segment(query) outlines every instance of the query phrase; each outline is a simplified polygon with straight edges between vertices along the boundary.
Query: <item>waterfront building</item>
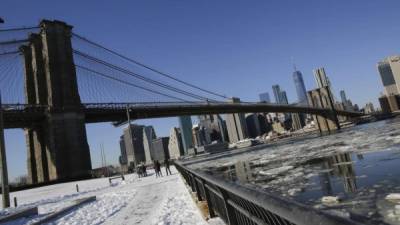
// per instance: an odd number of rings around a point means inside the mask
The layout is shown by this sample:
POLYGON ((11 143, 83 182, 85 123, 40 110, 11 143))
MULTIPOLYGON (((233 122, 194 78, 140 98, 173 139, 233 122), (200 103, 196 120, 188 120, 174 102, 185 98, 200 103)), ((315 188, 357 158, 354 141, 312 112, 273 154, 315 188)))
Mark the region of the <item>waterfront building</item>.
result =
POLYGON ((308 105, 308 103, 306 89, 302 74, 300 71, 297 70, 293 72, 293 77, 297 95, 298 99, 298 104, 301 105, 308 105))
POLYGON ((389 95, 391 96, 387 96, 388 102, 390 107, 390 111, 392 112, 399 111, 400 109, 400 95, 389 95))
POLYGON ((355 112, 356 111, 359 111, 360 110, 358 104, 354 104, 353 108, 355 112))
POLYGON ((152 164, 153 160, 154 156, 153 158, 152 151, 153 153, 152 144, 153 140, 156 139, 156 134, 154 130, 153 126, 144 126, 143 129, 143 146, 144 148, 146 161, 144 162, 147 164, 152 164))
POLYGON ((180 116, 179 118, 179 122, 182 139, 184 151, 187 153, 189 148, 192 148, 193 146, 192 133, 192 121, 190 116, 180 116))
POLYGON ((329 87, 330 87, 330 82, 328 77, 327 76, 323 67, 319 68, 318 68, 313 71, 314 73, 314 77, 318 88, 329 87))
POLYGON ((344 90, 341 90, 340 92, 341 100, 343 104, 346 104, 347 100, 346 95, 344 90))
POLYGON ((259 94, 260 102, 264 102, 269 103, 271 102, 269 93, 267 92, 259 94))
POLYGON ((382 113, 390 113, 391 111, 387 96, 385 95, 382 96, 378 98, 380 99, 378 99, 379 101, 382 113))
POLYGON ((174 127, 172 129, 171 127, 170 133, 168 146, 169 154, 171 159, 177 159, 182 156, 186 154, 185 153, 183 146, 183 143, 181 135, 180 128, 174 127))
POLYGON ((192 154, 205 153, 213 153, 220 152, 228 150, 228 143, 224 142, 215 142, 210 144, 197 147, 196 148, 192 154))
POLYGON ((376 112, 375 111, 373 104, 374 103, 368 102, 364 108, 364 113, 368 114, 376 112))
POLYGON ((259 114, 257 114, 258 122, 260 126, 261 135, 264 134, 265 134, 272 130, 271 124, 272 123, 268 121, 272 121, 267 118, 268 114, 257 113, 259 114))
POLYGON ((275 102, 276 104, 280 104, 281 102, 281 93, 280 86, 278 85, 273 85, 272 88, 275 100, 275 102))
POLYGON ((344 90, 341 90, 340 93, 341 101, 343 104, 344 108, 341 110, 354 110, 353 104, 352 103, 350 99, 347 99, 346 94, 344 90))
POLYGON ((274 121, 272 124, 272 130, 279 134, 281 134, 285 132, 284 124, 282 122, 278 121, 274 121))
POLYGON ((248 129, 249 135, 249 137, 254 138, 255 138, 262 135, 263 134, 261 130, 260 122, 257 113, 248 113, 250 114, 246 114, 246 124, 248 129))
POLYGON ((155 160, 157 160, 161 162, 165 160, 166 159, 170 159, 169 148, 168 149, 169 141, 169 137, 163 137, 159 138, 152 140, 152 161, 155 160))
MULTIPOLYGON (((248 131, 246 123, 245 116, 243 113, 237 113, 233 114, 227 114, 226 117, 226 122, 229 139, 230 143, 234 143, 244 139, 248 138, 248 131)), ((234 103, 239 103, 241 99, 237 98, 233 98, 230 100, 234 103)))
POLYGON ((385 93, 385 95, 389 96, 390 95, 394 95, 399 94, 400 86, 400 56, 392 56, 386 58, 377 64, 378 71, 380 75, 384 87, 385 93))
POLYGON ((212 142, 209 139, 209 137, 205 127, 200 126, 199 124, 195 124, 192 129, 192 136, 194 146, 198 147, 201 146, 206 145, 210 143, 212 142))
POLYGON ((213 115, 203 115, 199 116, 199 126, 205 128, 205 134, 206 144, 210 144, 210 143, 215 141, 219 142, 223 142, 227 141, 226 134, 226 128, 224 122, 221 117, 217 114, 213 115))
POLYGON ((298 130, 302 129, 305 124, 304 123, 304 119, 303 119, 301 114, 297 113, 293 113, 291 114, 292 118, 292 130, 298 130))
POLYGON ((212 142, 211 138, 211 134, 213 131, 213 120, 214 118, 210 115, 202 115, 200 116, 199 117, 199 123, 195 125, 193 125, 192 132, 192 138, 194 146, 197 146, 195 138, 195 136, 193 136, 193 131, 194 127, 201 129, 202 135, 202 145, 208 144, 212 142))
POLYGON ((224 142, 229 142, 228 131, 227 133, 227 128, 225 120, 224 121, 220 115, 214 115, 215 119, 217 122, 219 129, 221 137, 221 141, 224 142))
POLYGON ((124 136, 124 140, 127 156, 127 162, 129 167, 134 167, 140 163, 146 161, 144 148, 143 135, 144 131, 143 133, 144 126, 135 124, 129 124, 123 131, 124 136))
POLYGON ((281 91, 280 96, 281 99, 280 104, 288 104, 288 100, 287 96, 286 91, 281 91))

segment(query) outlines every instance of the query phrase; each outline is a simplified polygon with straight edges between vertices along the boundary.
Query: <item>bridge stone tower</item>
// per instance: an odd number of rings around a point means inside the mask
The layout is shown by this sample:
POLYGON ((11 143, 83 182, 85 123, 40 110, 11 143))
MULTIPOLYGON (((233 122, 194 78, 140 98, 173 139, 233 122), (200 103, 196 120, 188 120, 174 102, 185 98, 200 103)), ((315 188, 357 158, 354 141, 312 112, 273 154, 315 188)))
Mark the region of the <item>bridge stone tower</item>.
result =
POLYGON ((318 88, 307 92, 308 99, 310 106, 315 107, 324 108, 328 108, 332 110, 332 112, 328 114, 324 115, 314 115, 314 120, 318 127, 320 132, 328 132, 340 129, 340 125, 338 119, 335 107, 334 106, 334 102, 331 91, 330 91, 329 87, 321 87, 323 88, 318 88))
POLYGON ((67 180, 88 177, 91 169, 91 163, 89 147, 87 142, 84 113, 82 112, 75 68, 73 58, 73 52, 71 43, 72 27, 63 22, 43 20, 40 25, 40 34, 30 34, 28 45, 20 47, 24 55, 25 73, 25 96, 27 104, 47 105, 46 117, 44 121, 25 130, 28 152, 28 175, 30 183, 37 183, 58 180, 67 180))

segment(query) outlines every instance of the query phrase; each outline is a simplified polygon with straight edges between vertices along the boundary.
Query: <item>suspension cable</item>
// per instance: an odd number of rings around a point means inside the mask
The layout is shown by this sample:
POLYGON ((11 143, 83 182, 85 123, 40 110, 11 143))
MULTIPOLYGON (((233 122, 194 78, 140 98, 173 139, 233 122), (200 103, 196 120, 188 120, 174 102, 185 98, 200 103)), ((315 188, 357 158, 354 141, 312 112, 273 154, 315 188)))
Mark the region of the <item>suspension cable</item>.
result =
POLYGON ((41 28, 37 26, 33 26, 31 27, 24 27, 14 28, 4 29, 0 29, 0 32, 4 32, 17 31, 29 30, 41 28))
POLYGON ((179 79, 172 76, 159 70, 153 68, 138 61, 123 55, 115 51, 105 47, 97 43, 79 35, 73 32, 73 36, 75 36, 80 39, 92 45, 100 48, 111 53, 112 54, 117 56, 130 62, 145 68, 175 81, 186 85, 199 90, 215 96, 222 97, 220 98, 228 99, 228 97, 224 95, 216 93, 217 92, 210 91, 195 85, 179 79))
POLYGON ((216 101, 212 99, 209 99, 205 97, 191 93, 181 89, 168 85, 157 81, 143 76, 126 69, 120 67, 107 62, 79 51, 77 50, 73 50, 74 53, 78 55, 108 67, 126 74, 137 78, 147 82, 172 91, 191 97, 199 100, 208 101, 216 101))
POLYGON ((88 68, 80 65, 75 64, 76 67, 81 69, 95 74, 104 78, 110 79, 126 85, 135 87, 150 92, 170 98, 181 101, 188 102, 187 100, 177 97, 163 93, 144 87, 134 84, 130 82, 119 79, 108 75, 94 70, 88 68))

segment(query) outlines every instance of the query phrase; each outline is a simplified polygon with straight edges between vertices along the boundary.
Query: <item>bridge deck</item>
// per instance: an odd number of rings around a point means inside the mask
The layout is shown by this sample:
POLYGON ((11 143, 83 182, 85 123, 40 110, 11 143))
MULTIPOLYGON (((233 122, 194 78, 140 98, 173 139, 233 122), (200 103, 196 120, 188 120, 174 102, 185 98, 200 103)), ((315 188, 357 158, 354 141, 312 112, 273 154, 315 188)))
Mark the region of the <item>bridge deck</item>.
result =
MULTIPOLYGON (((297 113, 316 114, 326 116, 330 115, 334 112, 331 109, 299 106, 293 105, 282 105, 262 103, 197 103, 167 102, 165 103, 110 103, 82 104, 81 110, 85 115, 85 119, 87 123, 111 122, 121 122, 126 120, 128 107, 132 119, 158 118, 165 117, 171 117, 185 115, 223 114, 240 113, 270 112, 291 113, 297 113)), ((4 119, 4 128, 22 128, 32 126, 46 118, 46 115, 49 111, 47 106, 15 104, 17 105, 3 105, 4 119)), ((337 115, 353 117, 358 117, 364 115, 358 112, 337 110, 337 115)))

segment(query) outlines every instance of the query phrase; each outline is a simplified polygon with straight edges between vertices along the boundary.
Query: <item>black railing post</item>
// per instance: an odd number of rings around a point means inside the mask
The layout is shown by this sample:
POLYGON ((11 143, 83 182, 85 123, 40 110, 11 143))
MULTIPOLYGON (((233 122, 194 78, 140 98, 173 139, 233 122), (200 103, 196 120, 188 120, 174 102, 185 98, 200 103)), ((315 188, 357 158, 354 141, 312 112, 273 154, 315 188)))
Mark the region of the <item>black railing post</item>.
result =
MULTIPOLYGON (((234 183, 230 183, 203 172, 199 172, 187 167, 187 165, 184 166, 178 162, 176 167, 183 177, 188 185, 190 185, 193 191, 201 192, 201 197, 207 201, 210 218, 218 216, 228 225, 262 224, 283 224, 318 225, 322 224, 331 225, 359 225, 363 224, 349 219, 327 214, 323 212, 297 203, 297 202, 271 195, 270 193, 241 187, 240 185, 234 183)), ((367 219, 360 216, 360 219, 367 221, 367 219)))
POLYGON ((203 199, 201 195, 200 190, 198 183, 196 179, 196 177, 193 178, 195 179, 193 179, 196 191, 196 193, 198 201, 202 201, 203 199))
POLYGON ((212 218, 216 217, 213 206, 211 199, 210 193, 206 185, 205 184, 204 180, 201 180, 201 184, 203 188, 204 191, 207 204, 210 218, 212 218))
POLYGON ((218 188, 223 198, 223 201, 226 214, 227 218, 228 221, 227 221, 229 225, 238 225, 238 224, 235 213, 235 209, 230 205, 228 201, 229 197, 225 190, 218 188))
POLYGON ((194 179, 192 174, 189 174, 190 185, 193 193, 194 192, 197 190, 195 190, 194 179))

